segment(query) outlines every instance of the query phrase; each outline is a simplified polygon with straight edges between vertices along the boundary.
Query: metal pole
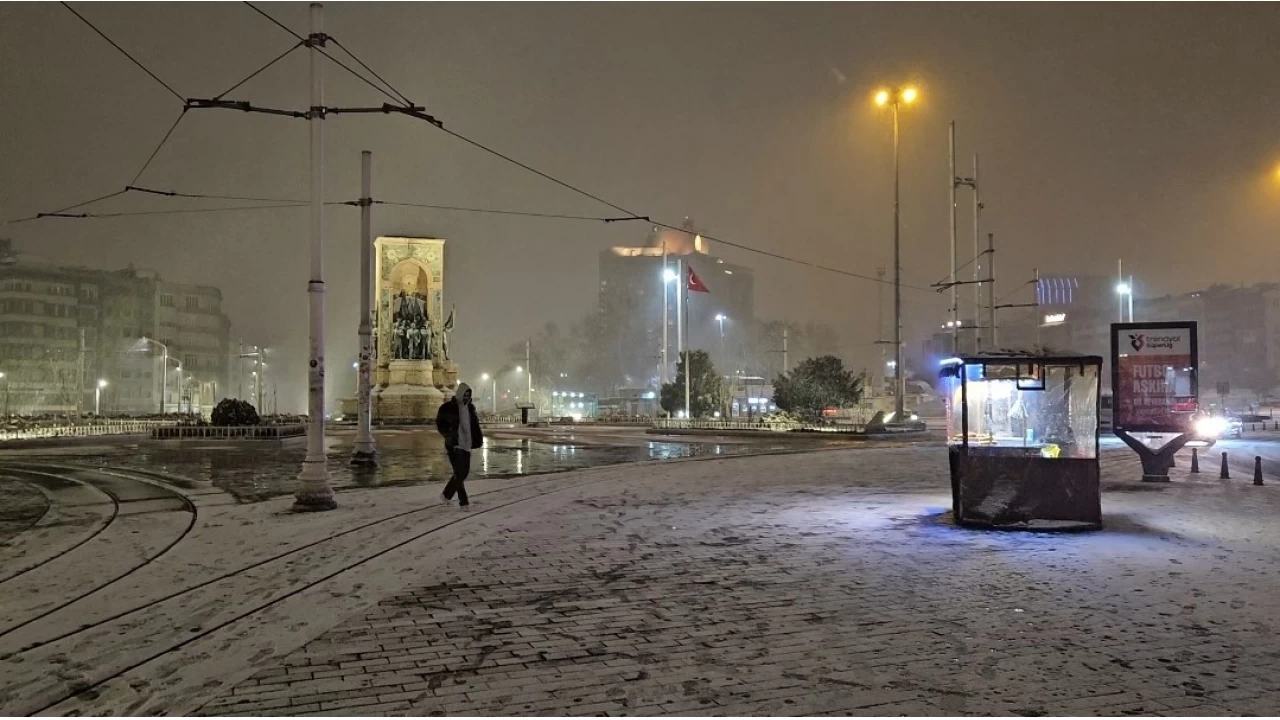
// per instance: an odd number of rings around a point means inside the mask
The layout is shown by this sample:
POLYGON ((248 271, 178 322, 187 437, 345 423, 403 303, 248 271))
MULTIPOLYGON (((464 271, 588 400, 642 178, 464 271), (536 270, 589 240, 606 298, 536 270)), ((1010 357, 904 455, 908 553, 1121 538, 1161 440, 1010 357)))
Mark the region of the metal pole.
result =
POLYGON ((532 379, 531 350, 531 341, 526 339, 526 361, 525 365, 527 384, 527 389, 526 402, 531 405, 533 404, 532 387, 532 379))
POLYGON ((497 386, 496 375, 492 379, 492 393, 491 397, 492 405, 492 411, 495 416, 497 415, 497 401, 496 390, 497 386))
POLYGON ((893 147, 894 169, 894 306, 895 384, 895 420, 901 422, 904 416, 905 375, 903 361, 901 283, 900 218, 900 182, 898 104, 895 100, 893 107, 893 147))
MULTIPOLYGON (((1125 305, 1123 296, 1118 296, 1118 322, 1124 322, 1124 313, 1125 305)), ((1117 259, 1117 285, 1123 282, 1122 259, 1117 259)))
POLYGON ((691 372, 689 344, 687 338, 688 330, 690 323, 689 308, 688 304, 689 300, 688 283, 687 277, 682 272, 681 281, 683 288, 683 299, 685 319, 684 332, 686 336, 684 344, 685 374, 685 418, 691 420, 691 372))
POLYGON ((725 343, 724 322, 723 315, 719 320, 720 342, 721 362, 726 364, 724 369, 727 373, 728 365, 726 358, 725 343))
POLYGON ((95 411, 94 413, 95 417, 100 416, 100 401, 101 387, 99 383, 95 387, 95 411))
POLYGON ((263 404, 263 374, 264 372, 262 359, 263 347, 259 346, 255 346, 255 366, 256 370, 255 379, 255 406, 260 412, 265 411, 263 404))
POLYGON ((994 271, 994 233, 988 233, 988 260, 987 283, 988 311, 988 319, 990 330, 990 345, 993 349, 998 348, 996 314, 996 301, 994 271))
POLYGON ((669 360, 668 355, 669 291, 667 275, 668 259, 665 235, 662 240, 663 258, 662 262, 661 281, 663 292, 663 307, 661 360, 662 366, 660 374, 661 384, 665 385, 668 381, 669 360))
POLYGON ((294 509, 298 511, 315 511, 333 509, 336 505, 330 481, 324 444, 325 430, 325 346, 323 256, 323 200, 324 104, 323 79, 320 50, 324 47, 326 38, 323 32, 323 6, 317 2, 310 5, 311 32, 308 38, 310 53, 311 105, 308 115, 310 134, 310 196, 311 224, 309 302, 310 336, 308 379, 308 417, 307 452, 299 475, 300 487, 295 496, 294 509))
POLYGON ((951 315, 952 325, 953 354, 960 353, 959 339, 958 286, 954 284, 957 282, 957 234, 956 191, 958 183, 955 158, 956 133, 955 122, 949 123, 949 157, 950 191, 950 262, 951 271, 948 281, 952 284, 950 288, 951 315))
POLYGON ((1128 297, 1128 317, 1130 323, 1134 322, 1134 300, 1135 288, 1133 275, 1129 276, 1128 286, 1129 292, 1127 293, 1128 297))
POLYGON ((974 292, 974 316, 975 348, 981 352, 983 341, 983 336, 980 318, 981 304, 981 273, 982 259, 980 253, 980 216, 982 205, 980 200, 979 169, 979 159, 976 153, 973 158, 973 202, 974 224, 973 232, 974 246, 974 265, 973 270, 974 292))
POLYGON ((1041 344, 1041 318, 1039 316, 1040 289, 1039 285, 1040 279, 1038 268, 1034 270, 1034 284, 1036 295, 1037 308, 1036 309, 1036 316, 1033 318, 1036 336, 1036 343, 1037 349, 1041 344))
POLYGON ((160 344, 163 350, 162 359, 162 382, 160 396, 160 414, 164 416, 165 412, 167 385, 167 374, 168 352, 167 345, 160 344))
POLYGON ((371 151, 361 151, 361 164, 362 196, 360 200, 361 216, 360 273, 360 318, 358 327, 359 347, 357 390, 357 430, 351 461, 353 465, 376 465, 376 450, 372 433, 371 418, 372 327, 371 310, 372 276, 372 242, 371 151))
POLYGON ((789 360, 788 337, 788 329, 785 325, 783 328, 782 335, 783 373, 786 374, 789 370, 789 360))
MULTIPOLYGON (((678 357, 683 357, 684 353, 684 344, 685 340, 683 328, 684 316, 683 302, 679 299, 683 296, 677 294, 676 318, 677 322, 677 343, 678 357)), ((683 259, 677 258, 677 269, 678 283, 684 283, 684 272, 683 259)), ((676 288, 678 293, 680 292, 680 287, 678 284, 676 288)))
MULTIPOLYGON (((83 403, 85 370, 85 355, 86 351, 85 342, 86 335, 85 328, 79 328, 79 335, 78 379, 77 383, 76 404, 77 416, 81 415, 83 403)), ((96 406, 95 408, 95 414, 97 414, 96 406)))

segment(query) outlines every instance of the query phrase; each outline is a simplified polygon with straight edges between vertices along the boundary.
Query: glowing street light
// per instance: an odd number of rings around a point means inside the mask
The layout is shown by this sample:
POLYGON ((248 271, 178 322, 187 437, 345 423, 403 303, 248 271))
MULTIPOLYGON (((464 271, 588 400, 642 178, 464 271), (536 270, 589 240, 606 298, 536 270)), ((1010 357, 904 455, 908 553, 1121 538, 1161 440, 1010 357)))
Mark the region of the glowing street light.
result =
POLYGON ((484 373, 480 376, 482 381, 491 381, 491 402, 492 412, 495 416, 497 413, 497 395, 496 388, 497 380, 495 375, 491 377, 488 373, 484 373))
POLYGON ((1121 308, 1122 312, 1127 303, 1128 312, 1128 322, 1133 322, 1134 314, 1133 308, 1134 292, 1134 285, 1131 275, 1129 280, 1117 283, 1115 290, 1120 297, 1121 308))
POLYGON ((106 379, 98 379, 95 391, 95 416, 100 416, 100 403, 101 391, 109 385, 106 379))
MULTIPOLYGON (((900 222, 900 204, 899 179, 900 175, 899 148, 899 105, 909 105, 918 99, 919 94, 917 89, 910 86, 878 90, 875 96, 875 103, 881 107, 890 106, 892 109, 893 131, 894 185, 894 303, 895 312, 894 337, 895 367, 903 365, 902 327, 901 275, 900 222)), ((905 386, 903 373, 895 373, 895 417, 904 417, 904 400, 905 386)))

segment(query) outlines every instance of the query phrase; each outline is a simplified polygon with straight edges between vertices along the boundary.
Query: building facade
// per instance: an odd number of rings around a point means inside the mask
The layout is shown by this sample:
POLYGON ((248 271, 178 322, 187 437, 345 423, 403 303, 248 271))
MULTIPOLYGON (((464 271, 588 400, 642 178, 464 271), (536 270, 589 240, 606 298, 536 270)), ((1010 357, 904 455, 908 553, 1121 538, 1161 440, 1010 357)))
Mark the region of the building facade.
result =
POLYGON ((110 271, 58 266, 26 255, 17 255, 8 240, 0 240, 0 373, 4 373, 0 410, 5 414, 87 413, 91 412, 136 414, 188 412, 207 412, 229 389, 231 362, 230 323, 221 309, 221 292, 216 288, 167 282, 153 272, 133 269, 110 271))
MULTIPOLYGON (((1133 304, 1133 318, 1138 322, 1197 321, 1200 361, 1199 378, 1201 399, 1212 399, 1219 387, 1230 390, 1239 405, 1247 396, 1265 396, 1280 387, 1280 284, 1264 283, 1250 286, 1216 285, 1192 292, 1150 297, 1137 288, 1133 304)), ((1110 324, 1120 321, 1121 307, 1114 277, 1070 278, 1042 278, 1038 296, 1039 306, 1000 316, 1000 344, 1015 347, 1041 346, 1109 357, 1110 351, 1110 324)), ((1109 385, 1109 373, 1104 373, 1104 384, 1109 385)), ((1127 301, 1123 317, 1128 318, 1127 301)))
POLYGON ((754 278, 752 269, 727 262, 711 254, 708 242, 695 232, 689 222, 682 232, 654 227, 644 247, 615 247, 601 252, 599 259, 600 311, 613 327, 614 347, 603 348, 617 368, 616 387, 655 388, 660 384, 665 291, 668 361, 667 379, 674 378, 678 361, 679 325, 687 324, 689 348, 707 350, 719 370, 731 371, 742 362, 741 330, 734 336, 735 329, 748 327, 754 318, 754 278), (710 292, 690 294, 687 319, 679 308, 684 296, 681 272, 690 267, 710 292))

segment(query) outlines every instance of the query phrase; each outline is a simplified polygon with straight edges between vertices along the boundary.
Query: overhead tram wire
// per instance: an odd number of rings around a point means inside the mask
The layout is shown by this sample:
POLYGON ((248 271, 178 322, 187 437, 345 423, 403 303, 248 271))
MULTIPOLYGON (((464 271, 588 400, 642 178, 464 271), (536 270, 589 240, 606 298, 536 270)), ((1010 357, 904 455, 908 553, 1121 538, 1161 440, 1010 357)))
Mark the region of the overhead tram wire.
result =
POLYGON ((213 98, 215 100, 220 100, 225 96, 243 85, 278 62, 286 57, 300 47, 306 45, 306 40, 300 40, 299 42, 288 49, 253 72, 244 78, 213 98))
POLYGON ((330 38, 338 48, 342 50, 357 63, 382 83, 396 95, 400 97, 404 105, 409 106, 413 106, 413 102, 404 94, 386 80, 341 43, 337 38, 330 38))
POLYGON ((184 104, 182 111, 142 166, 138 171, 130 182, 129 186, 136 184, 154 160, 173 134, 177 127, 186 116, 187 110, 184 104))
POLYGON ((79 19, 112 46, 147 74, 181 102, 185 102, 185 98, 129 53, 125 50, 91 22, 73 8, 66 2, 59 3, 79 19))
MULTIPOLYGON (((399 105, 411 105, 389 92, 328 53, 321 46, 312 48, 349 73, 387 97, 399 105)), ((245 0, 244 4, 254 11, 304 44, 310 47, 309 39, 294 31, 249 1, 245 0)), ((336 45, 336 39, 326 35, 326 39, 334 40, 336 45)))
MULTIPOLYGON (((419 112, 405 112, 414 109, 408 99, 371 68, 334 39, 334 43, 393 91, 387 91, 319 47, 312 48, 351 74, 402 106, 401 113, 427 122, 438 129, 459 140, 557 185, 623 213, 627 217, 613 218, 589 218, 585 216, 555 216, 551 214, 440 206, 429 209, 462 211, 582 220, 587 219, 609 222, 643 220, 673 231, 693 234, 697 233, 669 224, 658 222, 536 168, 454 130, 447 128, 432 116, 419 112)), ((883 284, 893 284, 884 279, 828 266, 764 250, 704 234, 707 239, 749 252, 845 276, 883 284)), ((43 213, 36 216, 62 216, 71 210, 133 190, 175 197, 196 197, 210 199, 228 199, 285 203, 294 202, 289 200, 205 195, 159 191, 131 185, 116 193, 50 213, 43 213)), ((194 106, 71 8, 64 3, 67 8, 184 103, 184 109, 194 106)), ((299 41, 300 45, 310 46, 308 40, 250 2, 245 0, 245 5, 299 41)), ((228 93, 294 50, 295 46, 224 93, 228 93)), ((926 287, 904 284, 903 287, 918 290, 932 290, 926 287)), ((408 207, 419 207, 415 204, 403 203, 398 205, 408 207)))

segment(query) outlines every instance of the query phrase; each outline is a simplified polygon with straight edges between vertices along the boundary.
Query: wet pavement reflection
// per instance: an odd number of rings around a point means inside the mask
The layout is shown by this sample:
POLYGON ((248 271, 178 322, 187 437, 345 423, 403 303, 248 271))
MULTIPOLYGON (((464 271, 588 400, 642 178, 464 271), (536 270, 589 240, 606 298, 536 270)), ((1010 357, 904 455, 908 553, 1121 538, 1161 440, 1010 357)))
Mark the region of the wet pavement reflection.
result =
MULTIPOLYGON (((95 446, 74 457, 75 462, 141 469, 208 481, 246 503, 292 493, 305 451, 305 440, 300 438, 286 441, 247 441, 210 443, 146 442, 114 447, 95 446)), ((533 475, 628 462, 759 452, 786 447, 782 444, 705 441, 677 442, 666 439, 651 440, 642 436, 606 439, 585 439, 572 435, 549 435, 537 438, 490 435, 473 457, 472 477, 512 477, 533 475)), ((376 434, 380 465, 375 468, 354 468, 348 465, 354 434, 340 431, 326 439, 334 488, 392 486, 444 482, 451 473, 440 435, 430 428, 380 429, 376 434)), ((60 452, 59 461, 74 459, 60 452)))

